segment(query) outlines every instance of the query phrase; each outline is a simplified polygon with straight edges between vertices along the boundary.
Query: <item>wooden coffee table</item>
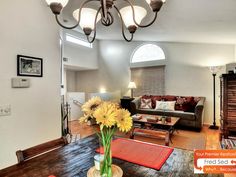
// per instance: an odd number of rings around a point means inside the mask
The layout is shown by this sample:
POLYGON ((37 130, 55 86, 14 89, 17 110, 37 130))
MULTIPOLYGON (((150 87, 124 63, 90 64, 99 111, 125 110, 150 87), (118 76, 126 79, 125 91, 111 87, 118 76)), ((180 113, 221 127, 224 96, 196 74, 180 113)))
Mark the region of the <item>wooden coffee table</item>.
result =
POLYGON ((167 119, 170 119, 170 122, 164 121, 166 122, 162 122, 161 118, 164 116, 153 115, 143 114, 137 114, 134 116, 133 117, 133 128, 131 132, 130 138, 133 139, 136 134, 160 138, 164 138, 165 140, 165 145, 168 146, 170 141, 172 144, 171 137, 175 131, 175 127, 176 123, 181 119, 177 117, 167 117, 167 119), (136 116, 136 118, 134 118, 135 116, 136 116), (137 118, 137 117, 141 117, 139 118, 137 118))

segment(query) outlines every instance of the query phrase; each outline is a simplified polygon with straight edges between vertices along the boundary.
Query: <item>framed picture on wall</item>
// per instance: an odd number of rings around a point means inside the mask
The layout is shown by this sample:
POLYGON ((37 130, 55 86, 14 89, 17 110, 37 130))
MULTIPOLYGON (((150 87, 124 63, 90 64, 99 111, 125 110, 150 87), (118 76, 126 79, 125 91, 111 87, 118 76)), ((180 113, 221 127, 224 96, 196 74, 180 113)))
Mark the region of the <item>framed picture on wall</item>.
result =
POLYGON ((44 76, 43 75, 43 59, 41 58, 31 57, 29 56, 17 55, 17 75, 20 76, 40 77, 44 76))

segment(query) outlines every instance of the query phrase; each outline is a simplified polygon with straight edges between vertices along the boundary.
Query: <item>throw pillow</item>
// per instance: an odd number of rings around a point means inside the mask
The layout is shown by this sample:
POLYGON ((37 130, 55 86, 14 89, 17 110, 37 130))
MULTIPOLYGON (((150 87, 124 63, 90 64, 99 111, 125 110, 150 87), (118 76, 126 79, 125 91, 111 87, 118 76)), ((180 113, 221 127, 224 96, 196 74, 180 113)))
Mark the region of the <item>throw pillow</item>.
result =
POLYGON ((185 99, 185 98, 178 96, 177 99, 176 104, 181 105, 183 105, 186 100, 185 99))
POLYGON ((151 99, 151 95, 144 95, 140 98, 145 99, 151 99))
POLYGON ((178 96, 176 101, 175 110, 183 111, 182 106, 184 102, 184 99, 183 98, 178 96))
POLYGON ((164 99, 166 101, 176 101, 176 96, 168 95, 166 95, 161 98, 164 99))
POLYGON ((141 104, 140 108, 143 109, 152 109, 152 103, 151 99, 141 99, 141 104))
POLYGON ((156 101, 156 108, 155 109, 163 110, 170 111, 174 111, 175 109, 175 105, 176 101, 156 101))
POLYGON ((156 101, 163 101, 163 100, 162 96, 158 95, 153 95, 151 96, 152 104, 152 105, 153 110, 156 106, 156 101))
POLYGON ((184 97, 186 101, 185 102, 183 105, 183 111, 186 112, 194 112, 194 108, 195 106, 193 108, 192 103, 194 99, 195 98, 190 96, 188 97, 184 97))
POLYGON ((195 108, 198 103, 201 99, 200 97, 194 97, 192 101, 190 103, 191 107, 190 112, 194 112, 195 110, 195 108))
POLYGON ((194 100, 194 98, 190 96, 188 98, 187 96, 181 97, 183 96, 178 96, 177 99, 175 107, 176 110, 181 110, 185 112, 194 112, 194 110, 195 106, 192 104, 194 100))

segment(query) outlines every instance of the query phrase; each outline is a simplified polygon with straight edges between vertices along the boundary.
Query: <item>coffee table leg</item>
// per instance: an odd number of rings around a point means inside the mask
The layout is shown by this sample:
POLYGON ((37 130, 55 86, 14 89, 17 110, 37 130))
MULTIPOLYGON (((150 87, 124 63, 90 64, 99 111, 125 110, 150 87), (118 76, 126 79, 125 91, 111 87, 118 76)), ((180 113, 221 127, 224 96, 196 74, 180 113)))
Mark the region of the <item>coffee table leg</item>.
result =
POLYGON ((169 131, 169 135, 171 144, 173 144, 172 139, 171 138, 175 130, 176 132, 176 129, 172 126, 169 130, 168 133, 169 131))
POLYGON ((171 143, 172 145, 173 143, 171 137, 171 135, 169 139, 171 143))
POLYGON ((135 128, 132 128, 130 136, 130 139, 134 139, 134 132, 135 128))
POLYGON ((167 133, 165 137, 165 146, 169 146, 169 142, 171 141, 170 138, 170 134, 167 130, 167 133))

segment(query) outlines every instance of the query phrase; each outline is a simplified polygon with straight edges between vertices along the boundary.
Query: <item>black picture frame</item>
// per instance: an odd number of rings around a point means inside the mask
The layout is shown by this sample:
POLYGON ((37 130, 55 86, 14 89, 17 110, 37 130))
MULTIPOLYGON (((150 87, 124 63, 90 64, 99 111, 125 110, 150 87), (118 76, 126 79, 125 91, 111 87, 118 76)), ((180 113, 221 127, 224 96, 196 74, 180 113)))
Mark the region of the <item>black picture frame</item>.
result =
POLYGON ((43 59, 41 58, 34 57, 22 55, 17 55, 17 76, 37 77, 43 77, 43 59))

